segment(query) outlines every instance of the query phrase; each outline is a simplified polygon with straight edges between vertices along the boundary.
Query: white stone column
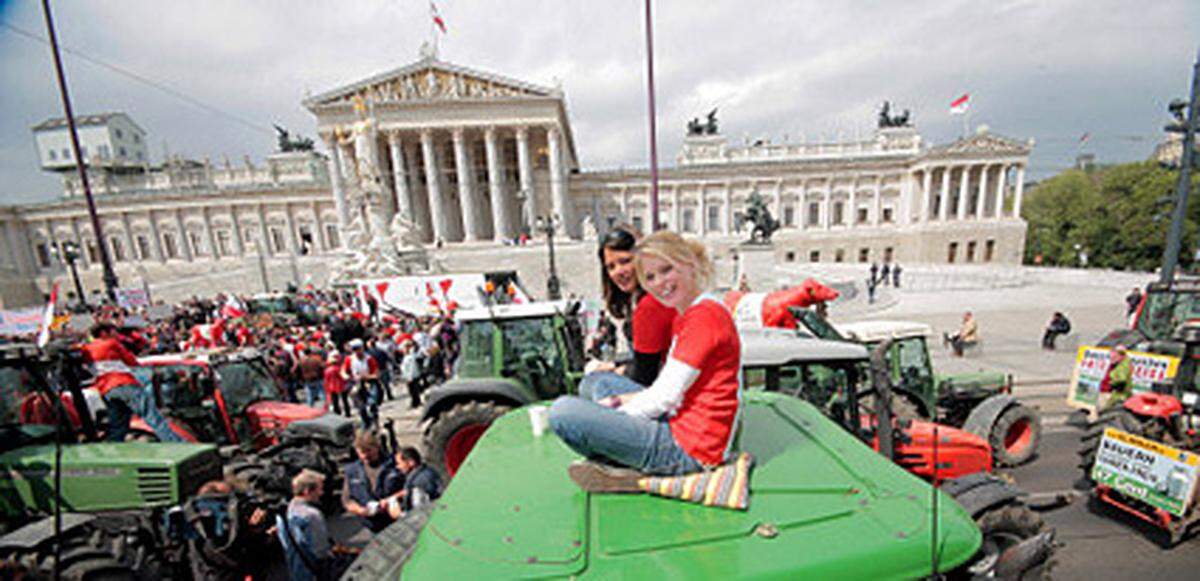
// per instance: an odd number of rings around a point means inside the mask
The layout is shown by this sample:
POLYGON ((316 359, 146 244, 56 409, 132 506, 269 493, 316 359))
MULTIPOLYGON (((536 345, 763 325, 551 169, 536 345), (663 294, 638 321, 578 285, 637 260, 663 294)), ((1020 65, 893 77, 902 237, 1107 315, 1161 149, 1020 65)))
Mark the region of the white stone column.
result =
POLYGON ((963 165, 960 177, 957 212, 956 220, 960 221, 964 220, 966 215, 966 210, 969 194, 969 184, 971 165, 963 165))
POLYGON ((299 255, 299 242, 294 217, 289 203, 284 202, 283 209, 285 220, 285 227, 287 231, 285 241, 289 246, 287 254, 294 255, 299 255))
POLYGON ((782 179, 775 180, 773 191, 773 214, 776 220, 781 224, 783 223, 782 181, 782 179))
POLYGON ((524 230, 532 232, 536 218, 536 202, 533 181, 531 159, 529 150, 528 127, 517 127, 516 134, 520 191, 523 198, 522 225, 524 230))
POLYGON ((833 223, 832 217, 833 203, 833 189, 831 183, 824 192, 824 207, 822 213, 822 229, 827 230, 832 229, 833 223))
POLYGON ((398 131, 387 132, 387 140, 393 173, 393 191, 396 203, 395 209, 405 220, 416 223, 411 194, 409 189, 401 136, 398 131))
POLYGON ((471 168, 469 167, 464 139, 464 130, 460 128, 455 128, 452 133, 459 197, 464 225, 464 239, 468 241, 476 241, 480 239, 481 226, 478 214, 478 205, 475 200, 472 184, 471 168))
POLYGON ((1008 169, 1007 164, 1001 164, 999 168, 997 183, 994 193, 994 204, 992 217, 1000 220, 1003 216, 1003 205, 1006 176, 1008 169))
POLYGON ((422 130, 421 135, 421 141, 429 206, 433 228, 433 237, 435 242, 439 241, 448 242, 449 224, 446 209, 446 204, 441 191, 433 139, 432 130, 422 130))
POLYGON ((983 219, 986 213, 988 176, 989 166, 986 164, 981 167, 979 188, 977 194, 976 210, 973 217, 977 220, 983 219))
POLYGON ((628 186, 620 186, 620 209, 622 216, 622 220, 630 222, 631 218, 629 215, 629 199, 628 186))
MULTIPOLYGON (((723 193, 724 197, 723 220, 723 234, 728 235, 733 234, 733 218, 731 182, 724 182, 724 189, 723 193)), ((652 220, 649 224, 653 224, 652 220)))
POLYGON ((335 133, 321 135, 329 152, 328 170, 330 178, 332 193, 338 218, 339 230, 344 231, 349 223, 349 215, 343 183, 342 160, 342 152, 335 133))
POLYGON ((242 237, 242 233, 241 226, 237 212, 236 207, 231 205, 229 209, 231 225, 231 236, 233 239, 233 246, 235 254, 239 257, 245 256, 245 246, 242 237))
POLYGON ((217 248, 215 234, 212 227, 209 213, 209 209, 207 206, 201 208, 202 214, 202 220, 206 238, 209 248, 210 257, 213 261, 218 259, 218 250, 217 248))
POLYGON ((873 204, 871 222, 874 226, 879 226, 882 222, 882 176, 877 174, 873 191, 873 204))
POLYGON ((927 167, 924 170, 921 200, 921 206, 919 210, 919 219, 921 223, 928 223, 930 218, 930 214, 932 179, 932 170, 927 167))
POLYGON ((707 219, 708 211, 708 205, 706 193, 706 184, 702 182, 699 185, 699 194, 698 203, 700 218, 699 233, 703 236, 708 235, 708 223, 707 219))
MULTIPOLYGON (((314 238, 314 250, 319 251, 313 253, 325 253, 330 249, 328 241, 326 237, 324 226, 322 222, 319 205, 316 200, 311 203, 311 211, 313 216, 314 238)), ((405 188, 407 192, 407 184, 405 188)))
POLYGON ((264 257, 268 257, 274 254, 267 226, 266 214, 264 205, 260 203, 257 206, 260 251, 264 257))
POLYGON ((952 170, 952 166, 944 166, 942 169, 943 171, 939 196, 939 221, 944 222, 948 221, 948 211, 950 199, 950 174, 952 170))
POLYGON ((486 160, 494 230, 494 239, 499 242, 512 239, 516 236, 509 210, 509 201, 506 196, 497 139, 497 130, 493 127, 487 127, 484 132, 486 160))
POLYGON ((1021 209, 1023 198, 1023 190, 1025 178, 1025 165, 1017 165, 1017 171, 1015 189, 1015 194, 1012 217, 1019 219, 1021 216, 1021 209))
POLYGON ((183 220, 181 211, 175 209, 174 214, 174 218, 179 237, 179 248, 185 261, 192 262, 194 258, 194 252, 191 244, 190 235, 183 220))
POLYGON ((682 222, 682 210, 680 206, 680 196, 678 183, 668 186, 671 191, 672 213, 672 226, 674 231, 681 234, 683 233, 682 222))
POLYGON ((565 235, 573 239, 580 239, 580 227, 575 218, 573 204, 569 197, 566 168, 561 132, 557 126, 550 126, 547 131, 551 194, 554 211, 560 218, 565 235))
POLYGON ((843 212, 843 219, 848 218, 848 228, 855 228, 858 226, 857 215, 857 199, 858 177, 853 177, 848 188, 848 212, 843 212))
POLYGON ((156 257, 160 262, 165 263, 167 258, 163 249, 163 244, 161 235, 153 209, 147 211, 153 248, 156 257))
POLYGON ((418 143, 411 146, 402 143, 402 151, 406 166, 410 170, 408 176, 408 185, 411 196, 414 219, 422 240, 429 242, 433 241, 431 211, 428 193, 423 184, 421 175, 416 170, 418 166, 418 158, 421 154, 421 147, 418 143))
POLYGON ((139 249, 136 247, 129 217, 127 212, 122 212, 121 215, 122 228, 124 232, 124 241, 127 248, 127 254, 129 262, 139 262, 138 254, 139 249))

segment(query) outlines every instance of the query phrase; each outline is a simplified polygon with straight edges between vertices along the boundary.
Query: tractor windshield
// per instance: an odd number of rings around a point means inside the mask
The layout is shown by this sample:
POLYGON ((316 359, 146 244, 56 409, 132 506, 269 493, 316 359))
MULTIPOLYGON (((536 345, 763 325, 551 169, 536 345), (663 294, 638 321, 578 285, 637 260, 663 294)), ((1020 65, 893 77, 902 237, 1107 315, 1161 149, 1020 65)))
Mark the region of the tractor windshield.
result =
POLYGON ((552 317, 519 319, 500 322, 504 346, 504 367, 507 372, 526 377, 528 385, 532 386, 540 394, 560 393, 564 390, 565 372, 552 317))
POLYGON ((248 406, 258 401, 279 399, 279 395, 275 382, 263 361, 255 360, 234 361, 218 364, 216 368, 217 379, 230 414, 235 415, 243 413, 248 406))
POLYGON ((472 321, 465 324, 460 335, 462 350, 457 359, 455 375, 466 377, 490 377, 493 373, 494 324, 490 321, 472 321))
POLYGON ((1169 340, 1175 329, 1184 322, 1190 319, 1200 318, 1200 293, 1192 292, 1181 292, 1169 290, 1152 290, 1146 294, 1145 303, 1136 323, 1136 329, 1151 340, 1169 340))

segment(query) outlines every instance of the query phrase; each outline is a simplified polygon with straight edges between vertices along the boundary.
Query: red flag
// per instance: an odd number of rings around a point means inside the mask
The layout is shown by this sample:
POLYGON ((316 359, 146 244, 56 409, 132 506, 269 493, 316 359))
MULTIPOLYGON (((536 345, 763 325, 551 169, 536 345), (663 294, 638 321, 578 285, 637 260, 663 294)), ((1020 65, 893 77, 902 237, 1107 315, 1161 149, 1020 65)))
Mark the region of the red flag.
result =
POLYGON ((447 33, 447 28, 445 22, 441 16, 434 2, 430 1, 430 13, 434 24, 440 29, 443 34, 447 33))
POLYGON ((969 100, 970 96, 968 92, 951 102, 950 109, 951 114, 962 114, 966 112, 969 106, 969 100))
POLYGON ((439 285, 442 291, 443 297, 448 298, 448 293, 454 281, 448 278, 440 281, 439 285))
POLYGON ((385 281, 384 282, 380 282, 376 284, 376 289, 381 300, 384 300, 385 294, 389 286, 389 282, 385 281))

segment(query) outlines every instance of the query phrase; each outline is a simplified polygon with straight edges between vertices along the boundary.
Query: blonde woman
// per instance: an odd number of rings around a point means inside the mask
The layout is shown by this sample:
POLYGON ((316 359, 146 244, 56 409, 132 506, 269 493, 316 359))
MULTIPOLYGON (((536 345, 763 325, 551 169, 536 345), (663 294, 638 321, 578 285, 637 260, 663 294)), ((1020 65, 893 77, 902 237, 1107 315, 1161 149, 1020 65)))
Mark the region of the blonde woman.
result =
MULTIPOLYGON (((681 314, 676 322, 672 346, 659 376, 649 387, 631 386, 631 391, 613 394, 596 401, 570 396, 559 397, 550 408, 550 426, 566 444, 583 456, 626 466, 648 474, 679 476, 728 461, 740 411, 740 342, 731 314, 717 298, 704 294, 713 276, 713 268, 703 245, 664 230, 644 238, 635 248, 635 265, 641 286, 658 300, 681 314)), ((597 464, 587 463, 573 466, 571 475, 578 480, 607 469, 597 464)))

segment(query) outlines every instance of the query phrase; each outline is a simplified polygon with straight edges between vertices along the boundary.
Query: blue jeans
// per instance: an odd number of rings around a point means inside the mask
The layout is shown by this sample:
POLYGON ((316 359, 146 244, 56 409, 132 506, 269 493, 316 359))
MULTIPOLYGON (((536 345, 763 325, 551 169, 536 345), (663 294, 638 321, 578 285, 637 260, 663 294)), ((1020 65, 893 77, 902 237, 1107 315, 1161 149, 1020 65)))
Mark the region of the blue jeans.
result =
POLYGON ((681 475, 700 471, 704 468, 675 442, 666 418, 648 419, 631 416, 620 411, 602 406, 593 401, 604 397, 637 391, 645 388, 639 384, 615 373, 603 372, 586 375, 580 386, 581 397, 569 396, 559 397, 552 405, 549 412, 550 427, 568 446, 585 457, 601 457, 648 474, 661 475, 681 475))
POLYGON ((104 398, 108 407, 108 441, 123 442, 129 430, 129 425, 133 415, 141 417, 153 430, 160 441, 167 442, 179 442, 184 441, 169 426, 166 420, 158 409, 151 395, 141 385, 124 385, 108 391, 104 398))
POLYGON ((322 380, 315 380, 310 382, 306 382, 304 385, 306 392, 306 402, 309 407, 321 407, 324 402, 324 388, 322 380))

